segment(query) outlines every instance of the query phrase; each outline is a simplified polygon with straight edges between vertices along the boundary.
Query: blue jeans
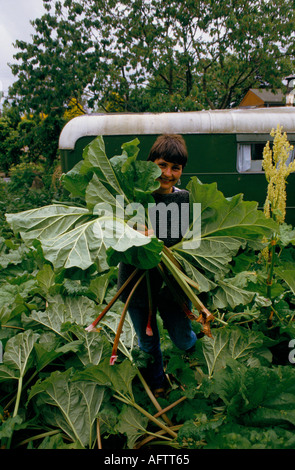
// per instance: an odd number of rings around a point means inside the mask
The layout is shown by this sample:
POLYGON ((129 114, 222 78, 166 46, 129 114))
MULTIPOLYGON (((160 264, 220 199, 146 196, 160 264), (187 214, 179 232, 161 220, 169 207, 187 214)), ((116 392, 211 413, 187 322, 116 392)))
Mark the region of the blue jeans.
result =
POLYGON ((158 310, 163 321, 163 326, 168 332, 171 339, 176 346, 182 350, 187 350, 193 347, 197 339, 196 335, 192 329, 190 320, 166 290, 164 290, 164 294, 158 298, 157 305, 154 306, 151 324, 153 333, 153 337, 146 334, 146 329, 148 318, 148 305, 144 302, 141 307, 138 305, 130 306, 128 310, 136 332, 140 349, 152 356, 152 360, 147 369, 147 380, 151 388, 158 388, 162 386, 165 379, 163 364, 162 354, 160 346, 160 337, 156 317, 156 311, 158 310))

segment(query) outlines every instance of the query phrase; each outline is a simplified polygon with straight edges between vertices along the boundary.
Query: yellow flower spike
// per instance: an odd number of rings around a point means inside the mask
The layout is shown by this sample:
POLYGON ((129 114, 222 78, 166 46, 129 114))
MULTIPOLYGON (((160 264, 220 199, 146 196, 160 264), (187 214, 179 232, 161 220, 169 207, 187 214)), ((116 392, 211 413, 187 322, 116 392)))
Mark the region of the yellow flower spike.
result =
MULTIPOLYGON (((286 180, 289 174, 295 170, 295 161, 288 165, 287 164, 290 154, 294 147, 288 142, 286 133, 282 133, 282 128, 279 124, 275 131, 273 128, 270 134, 273 138, 273 145, 271 150, 269 141, 265 146, 263 152, 263 157, 262 166, 265 172, 265 176, 268 183, 266 200, 264 206, 264 213, 267 218, 273 218, 273 220, 280 224, 284 223, 286 212, 286 180)), ((268 245, 262 250, 260 260, 265 259, 267 266, 267 289, 266 296, 271 299, 271 293, 273 280, 276 245, 278 241, 278 234, 273 233, 268 245)))
POLYGON ((273 144, 273 149, 271 150, 269 141, 265 146, 263 152, 263 160, 262 164, 268 184, 267 195, 264 207, 265 216, 269 218, 271 217, 276 221, 280 223, 284 223, 286 212, 286 180, 289 174, 295 170, 295 161, 288 165, 286 164, 293 147, 288 141, 286 132, 282 133, 282 128, 279 124, 276 130, 272 129, 270 135, 274 137, 273 144))

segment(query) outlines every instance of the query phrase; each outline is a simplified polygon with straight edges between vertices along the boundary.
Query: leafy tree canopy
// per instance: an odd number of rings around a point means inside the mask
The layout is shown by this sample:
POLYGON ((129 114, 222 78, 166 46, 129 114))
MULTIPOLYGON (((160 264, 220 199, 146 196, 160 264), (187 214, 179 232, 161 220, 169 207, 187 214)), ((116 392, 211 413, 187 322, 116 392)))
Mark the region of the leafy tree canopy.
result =
POLYGON ((17 79, 10 90, 10 97, 25 111, 61 116, 73 99, 95 110, 112 111, 165 111, 225 108, 237 105, 250 87, 266 86, 272 89, 281 87, 282 78, 291 72, 294 59, 294 6, 292 0, 251 0, 247 2, 240 0, 202 0, 198 1, 186 0, 123 0, 119 2, 112 0, 67 0, 61 1, 43 0, 46 12, 42 17, 33 21, 35 32, 31 42, 17 41, 16 63, 10 66, 17 79))

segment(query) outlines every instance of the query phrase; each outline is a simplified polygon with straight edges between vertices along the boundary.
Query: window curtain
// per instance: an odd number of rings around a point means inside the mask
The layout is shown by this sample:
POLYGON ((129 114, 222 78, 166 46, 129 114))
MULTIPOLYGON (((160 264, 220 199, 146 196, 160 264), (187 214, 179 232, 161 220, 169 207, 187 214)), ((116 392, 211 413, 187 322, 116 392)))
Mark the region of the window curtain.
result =
POLYGON ((247 171, 251 169, 251 145, 247 144, 238 144, 237 155, 237 168, 238 172, 243 172, 247 171))

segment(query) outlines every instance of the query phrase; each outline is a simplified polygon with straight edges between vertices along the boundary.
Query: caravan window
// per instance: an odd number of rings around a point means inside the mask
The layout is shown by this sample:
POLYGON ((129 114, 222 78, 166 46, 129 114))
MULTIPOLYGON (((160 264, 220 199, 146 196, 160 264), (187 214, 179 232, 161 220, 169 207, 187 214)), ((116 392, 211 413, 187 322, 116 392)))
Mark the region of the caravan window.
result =
MULTIPOLYGON (((237 142, 237 170, 239 173, 250 172, 263 172, 262 165, 263 154, 263 150, 266 144, 266 141, 262 142, 237 142)), ((295 151, 295 147, 288 158, 287 164, 291 163, 294 159, 295 151)), ((272 144, 270 141, 270 145, 272 148, 272 144)), ((291 141, 292 145, 294 145, 291 141)))
POLYGON ((259 172, 263 171, 262 168, 263 149, 266 144, 256 143, 239 143, 237 150, 237 168, 238 172, 259 172))

